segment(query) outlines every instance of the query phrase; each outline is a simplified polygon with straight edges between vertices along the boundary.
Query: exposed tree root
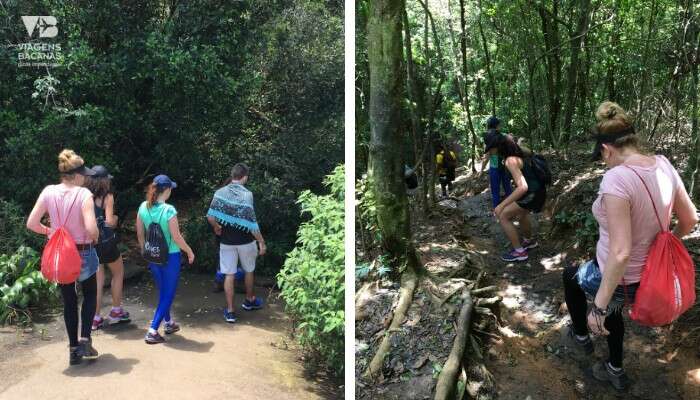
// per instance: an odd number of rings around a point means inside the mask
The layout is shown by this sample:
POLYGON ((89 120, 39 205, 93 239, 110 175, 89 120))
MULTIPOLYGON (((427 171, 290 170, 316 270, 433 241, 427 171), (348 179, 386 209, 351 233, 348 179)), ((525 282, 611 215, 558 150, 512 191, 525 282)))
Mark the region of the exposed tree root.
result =
POLYGON ((389 351, 390 347, 390 339, 393 334, 398 331, 405 318, 406 313, 412 301, 417 282, 417 278, 416 274, 410 265, 403 273, 401 277, 401 285, 398 302, 394 312, 393 318, 388 330, 386 331, 377 351, 371 361, 364 374, 365 378, 375 379, 380 375, 384 359, 389 351))
POLYGON ((466 291, 463 304, 459 315, 455 341, 449 356, 438 378, 435 395, 435 400, 443 400, 452 399, 455 392, 457 379, 462 367, 462 360, 469 335, 473 306, 473 302, 470 293, 466 291))

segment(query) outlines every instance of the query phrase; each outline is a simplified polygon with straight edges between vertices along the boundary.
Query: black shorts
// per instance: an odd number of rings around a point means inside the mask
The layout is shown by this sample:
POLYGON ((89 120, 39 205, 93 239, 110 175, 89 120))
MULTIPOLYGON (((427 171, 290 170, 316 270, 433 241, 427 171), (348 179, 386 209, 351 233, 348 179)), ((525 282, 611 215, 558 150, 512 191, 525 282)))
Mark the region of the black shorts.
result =
POLYGON ((114 262, 118 259, 121 255, 118 245, 119 241, 116 234, 111 238, 97 244, 95 247, 100 264, 106 264, 114 262))
POLYGON ((534 213, 538 213, 542 211, 546 200, 546 189, 543 188, 535 192, 529 192, 525 194, 522 198, 516 201, 517 205, 524 209, 528 210, 534 213))

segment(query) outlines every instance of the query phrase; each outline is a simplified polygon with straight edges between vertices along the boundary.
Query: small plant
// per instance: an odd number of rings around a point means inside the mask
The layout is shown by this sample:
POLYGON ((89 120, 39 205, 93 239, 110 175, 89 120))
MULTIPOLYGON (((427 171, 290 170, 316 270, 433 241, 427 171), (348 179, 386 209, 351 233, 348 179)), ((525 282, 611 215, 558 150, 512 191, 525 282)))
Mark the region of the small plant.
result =
POLYGON ((302 213, 311 218, 301 225, 297 233, 297 245, 288 255, 283 268, 277 276, 282 296, 286 303, 286 309, 297 323, 297 339, 306 350, 320 357, 331 370, 340 377, 344 372, 344 293, 344 167, 339 165, 324 183, 330 190, 329 195, 317 195, 305 190, 299 197, 302 213))
POLYGON ((37 251, 27 247, 20 247, 13 255, 0 254, 0 324, 16 322, 30 322, 31 318, 29 307, 44 305, 57 299, 57 289, 56 285, 45 280, 39 269, 40 261, 37 251))
POLYGON ((590 211, 574 211, 572 212, 559 212, 554 218, 556 224, 563 225, 570 228, 575 229, 575 237, 581 248, 589 251, 593 249, 597 242, 599 233, 597 221, 590 211))

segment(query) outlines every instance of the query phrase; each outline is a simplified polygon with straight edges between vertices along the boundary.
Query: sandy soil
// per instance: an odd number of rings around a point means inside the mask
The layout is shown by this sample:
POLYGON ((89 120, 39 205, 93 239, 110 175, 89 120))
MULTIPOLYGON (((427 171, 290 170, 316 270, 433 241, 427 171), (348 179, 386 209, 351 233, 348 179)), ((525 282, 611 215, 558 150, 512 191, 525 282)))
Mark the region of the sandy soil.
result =
MULTIPOLYGON (((225 323, 221 315, 223 293, 211 293, 211 276, 183 274, 173 308, 173 318, 180 323, 182 331, 168 337, 166 344, 148 345, 142 341, 157 299, 149 274, 144 274, 140 281, 127 285, 125 307, 132 315, 132 323, 108 327, 93 335, 93 345, 100 353, 98 360, 69 367, 67 341, 61 313, 37 322, 31 332, 18 331, 14 328, 4 328, 0 332, 0 399, 62 399, 79 400, 106 396, 111 399, 143 399, 148 398, 187 399, 342 399, 342 389, 321 376, 311 376, 304 367, 288 333, 291 324, 283 312, 283 305, 269 289, 257 288, 258 295, 265 297, 266 308, 253 312, 238 311, 239 319, 234 325, 225 323)), ((240 304, 244 296, 236 293, 236 304, 240 304)), ((105 295, 103 304, 108 305, 111 298, 105 295)))

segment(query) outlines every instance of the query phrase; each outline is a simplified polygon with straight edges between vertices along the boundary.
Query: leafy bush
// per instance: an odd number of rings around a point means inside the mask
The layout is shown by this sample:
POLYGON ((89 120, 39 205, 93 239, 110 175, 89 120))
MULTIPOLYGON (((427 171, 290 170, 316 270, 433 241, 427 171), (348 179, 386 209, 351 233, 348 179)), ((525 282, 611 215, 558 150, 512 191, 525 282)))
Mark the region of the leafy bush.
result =
POLYGON ((12 253, 21 246, 25 245, 36 249, 40 249, 45 239, 41 236, 34 234, 27 230, 26 225, 26 215, 20 206, 14 202, 0 199, 0 254, 12 253))
POLYGON ((555 215, 554 219, 556 224, 575 229, 575 238, 581 248, 587 251, 593 250, 597 242, 599 233, 597 221, 590 211, 575 211, 571 212, 561 212, 555 215))
POLYGON ((344 370, 344 232, 344 167, 339 165, 323 183, 331 190, 329 195, 316 195, 307 190, 299 196, 298 202, 301 206, 303 215, 309 215, 310 219, 302 224, 297 234, 297 247, 290 252, 283 268, 277 276, 288 311, 298 323, 297 337, 302 347, 321 357, 329 368, 340 376, 344 370))
POLYGON ((56 300, 58 292, 56 285, 45 280, 40 271, 40 258, 36 251, 27 247, 20 247, 13 255, 0 254, 0 324, 10 323, 14 321, 28 322, 30 316, 29 307, 36 306, 44 306, 56 300))

